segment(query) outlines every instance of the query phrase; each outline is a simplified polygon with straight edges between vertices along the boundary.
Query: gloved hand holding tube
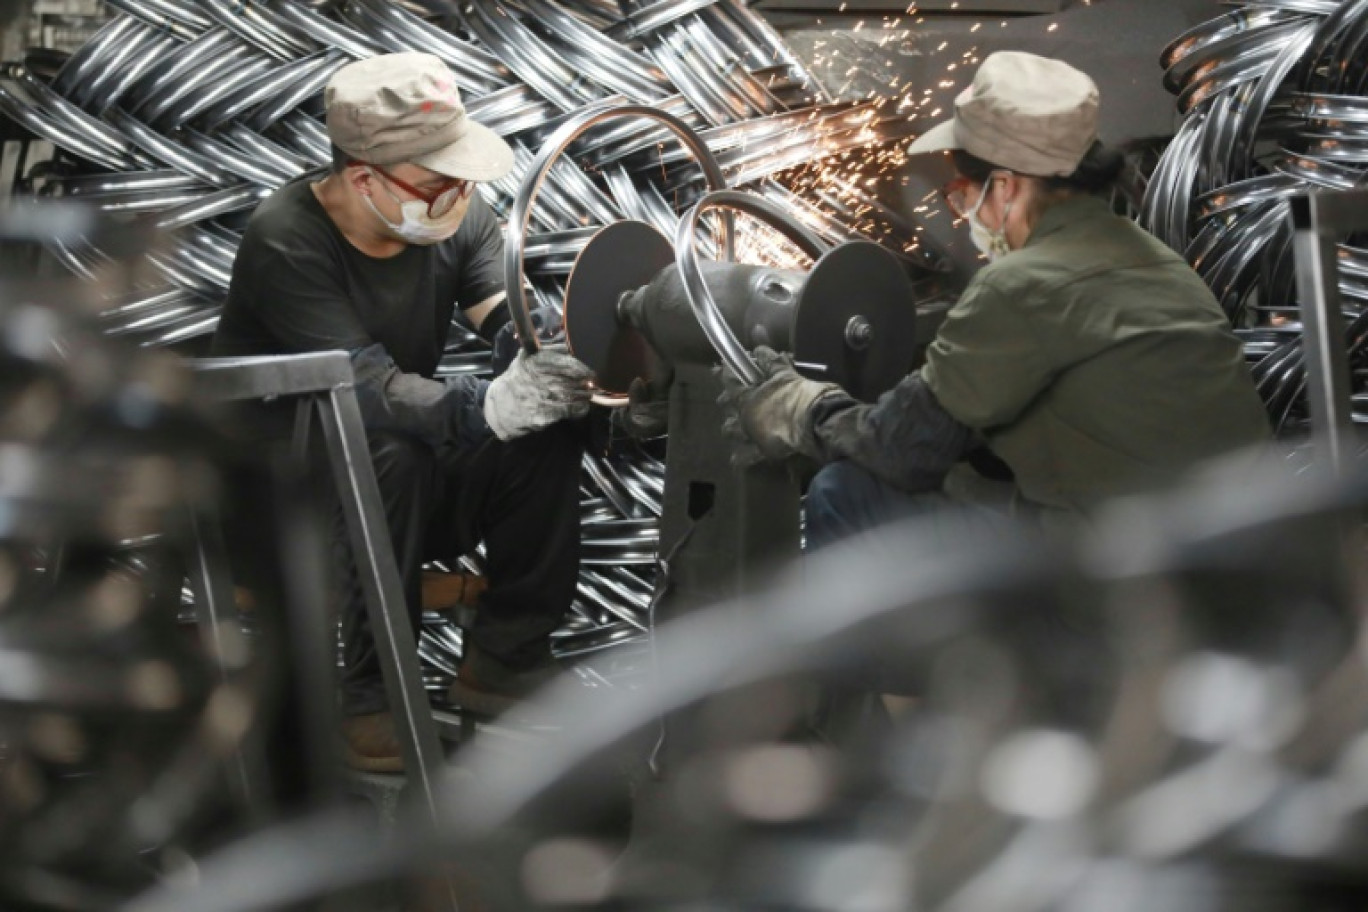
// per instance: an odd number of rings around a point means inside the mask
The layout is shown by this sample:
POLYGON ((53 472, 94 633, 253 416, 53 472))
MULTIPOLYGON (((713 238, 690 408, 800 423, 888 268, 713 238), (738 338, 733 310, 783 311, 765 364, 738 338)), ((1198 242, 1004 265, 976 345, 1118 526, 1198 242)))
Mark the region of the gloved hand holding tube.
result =
MULTIPOLYGON (((511 320, 500 327, 494 338, 492 344, 491 370, 495 377, 501 376, 514 361, 521 350, 521 343, 517 333, 516 322, 511 320)), ((566 339, 562 314, 550 306, 541 306, 531 310, 529 316, 543 345, 562 343, 566 339)))
POLYGON ((728 371, 722 370, 723 392, 718 401, 725 413, 722 430, 734 443, 732 463, 740 468, 749 467, 766 460, 780 460, 798 453, 820 459, 812 427, 812 408, 823 397, 843 393, 839 384, 814 381, 803 377, 794 369, 791 356, 760 345, 753 353, 753 359, 765 378, 754 386, 747 386, 728 371))
POLYGON ((506 371, 492 381, 486 391, 483 410, 486 423, 500 440, 509 441, 541 429, 562 420, 582 418, 590 410, 592 370, 567 352, 564 346, 545 346, 534 354, 521 351, 506 371))
POLYGON ((649 379, 640 378, 633 380, 628 389, 628 402, 626 406, 613 410, 611 418, 614 428, 629 437, 638 440, 649 440, 663 436, 667 433, 670 402, 669 393, 673 373, 667 369, 660 377, 649 379))

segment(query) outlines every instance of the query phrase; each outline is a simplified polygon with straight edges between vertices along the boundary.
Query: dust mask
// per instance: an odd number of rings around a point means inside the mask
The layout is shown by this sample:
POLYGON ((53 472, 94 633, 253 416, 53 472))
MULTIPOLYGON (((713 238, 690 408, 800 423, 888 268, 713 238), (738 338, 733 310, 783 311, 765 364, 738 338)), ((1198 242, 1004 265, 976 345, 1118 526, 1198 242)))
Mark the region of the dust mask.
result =
POLYGON ((448 212, 436 219, 427 215, 428 204, 421 200, 401 201, 372 170, 371 175, 376 178, 375 183, 379 185, 401 206, 402 222, 395 224, 382 214, 368 195, 363 197, 372 211, 400 240, 413 245, 430 246, 448 239, 455 234, 464 218, 468 207, 459 202, 448 212))
POLYGON ((979 199, 974 208, 966 217, 970 228, 971 239, 975 246, 991 261, 1006 255, 1011 249, 1007 240, 1005 227, 1014 201, 1009 201, 1004 210, 1000 229, 996 231, 990 230, 979 218, 979 211, 991 191, 994 181, 994 175, 989 175, 979 199))

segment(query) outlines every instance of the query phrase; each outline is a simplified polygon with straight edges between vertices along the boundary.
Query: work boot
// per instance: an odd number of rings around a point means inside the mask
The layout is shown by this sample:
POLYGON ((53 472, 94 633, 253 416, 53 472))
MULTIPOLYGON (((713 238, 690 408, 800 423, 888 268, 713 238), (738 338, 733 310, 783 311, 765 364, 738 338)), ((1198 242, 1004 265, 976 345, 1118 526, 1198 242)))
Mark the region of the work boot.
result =
POLYGON ((463 659, 457 677, 450 687, 447 695, 450 702, 461 708, 481 715, 496 716, 506 713, 518 703, 558 675, 560 668, 549 656, 546 662, 525 670, 514 670, 501 660, 478 647, 467 638, 465 642, 463 659))
POLYGON ((401 750, 398 743, 392 714, 387 711, 344 717, 342 726, 347 762, 350 767, 359 771, 375 773, 401 773, 404 768, 401 750))

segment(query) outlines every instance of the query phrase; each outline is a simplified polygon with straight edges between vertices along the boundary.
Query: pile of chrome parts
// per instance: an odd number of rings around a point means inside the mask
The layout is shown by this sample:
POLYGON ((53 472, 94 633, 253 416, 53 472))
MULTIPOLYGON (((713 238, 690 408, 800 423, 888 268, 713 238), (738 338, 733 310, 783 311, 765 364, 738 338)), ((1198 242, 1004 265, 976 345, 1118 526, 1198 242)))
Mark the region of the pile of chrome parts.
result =
MULTIPOLYGON (((1194 28, 1171 43, 1162 54, 1166 86, 1178 96, 1178 110, 1185 118, 1151 179, 1141 215, 1142 224, 1187 258, 1212 288, 1242 336, 1259 390, 1280 433, 1294 434, 1306 428, 1305 381, 1287 197, 1308 191, 1341 190, 1361 185, 1368 175, 1368 0, 1271 0, 1251 4, 1194 28)), ((1368 320, 1368 244, 1350 242, 1340 246, 1340 279, 1359 420, 1368 420, 1363 403, 1368 381, 1363 341, 1368 320)))
MULTIPOLYGON (((502 134, 515 148, 518 166, 508 178, 480 190, 505 215, 541 141, 568 115, 605 98, 656 106, 681 118, 702 135, 734 186, 744 186, 795 211, 809 227, 833 242, 863 234, 891 245, 923 269, 939 266, 910 242, 914 228, 874 199, 851 159, 865 160, 885 173, 898 162, 909 119, 878 102, 832 102, 769 26, 738 0, 558 0, 485 0, 429 7, 378 0, 236 4, 218 0, 110 0, 118 14, 47 82, 15 63, 0 77, 0 111, 60 149, 59 159, 28 174, 35 192, 77 198, 105 212, 151 212, 172 242, 151 258, 152 276, 136 290, 104 304, 105 331, 155 346, 189 344, 213 331, 245 217, 263 197, 293 177, 329 163, 329 146, 321 118, 321 91, 333 72, 351 60, 391 51, 430 51, 451 65, 472 116, 502 134)), ((702 189, 701 174, 662 129, 644 122, 620 122, 584 136, 550 174, 533 217, 524 266, 537 304, 558 305, 576 254, 598 226, 624 218, 644 220, 671 236, 678 216, 702 189)), ((651 454, 586 458, 584 486, 585 563, 575 613, 556 639, 561 655, 583 656, 642 638, 652 582, 663 467, 651 454)), ((441 693, 459 655, 459 630, 434 616, 427 619, 422 645, 430 690, 441 693)), ((464 326, 453 325, 440 375, 487 371, 488 348, 464 326)), ((102 259, 101 250, 58 244, 52 251, 74 274, 89 275, 102 259)), ((742 248, 748 259, 786 262, 790 255, 770 235, 754 234, 742 248)))

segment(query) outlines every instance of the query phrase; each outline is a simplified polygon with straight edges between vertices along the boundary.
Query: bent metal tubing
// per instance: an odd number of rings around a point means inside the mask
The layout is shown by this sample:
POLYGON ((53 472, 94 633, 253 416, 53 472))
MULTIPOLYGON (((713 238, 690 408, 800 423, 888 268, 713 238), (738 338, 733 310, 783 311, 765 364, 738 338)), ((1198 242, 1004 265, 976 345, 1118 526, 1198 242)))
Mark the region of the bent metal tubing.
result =
MULTIPOLYGON (((609 102, 588 107, 571 117, 548 138, 529 168, 510 210, 506 232, 504 257, 505 283, 511 313, 524 349, 534 354, 540 347, 525 291, 524 254, 531 212, 543 182, 562 153, 579 137, 597 124, 608 121, 629 118, 653 120, 668 128, 689 150, 702 169, 709 190, 718 191, 726 188, 726 181, 721 169, 708 147, 690 127, 677 117, 650 106, 609 102)), ((612 407, 625 406, 627 397, 595 394, 595 402, 612 407)), ((725 243, 728 259, 732 252, 731 226, 727 226, 725 243)))
MULTIPOLYGON (((705 194, 679 223, 674 239, 676 260, 689 304, 704 333, 728 369, 739 379, 752 387, 764 378, 722 317, 702 275, 696 246, 701 216, 711 209, 729 209, 745 213, 772 227, 792 242, 811 259, 816 260, 828 249, 828 245, 781 208, 769 200, 744 192, 725 190, 705 194)), ((729 248, 727 258, 732 259, 729 248)))

